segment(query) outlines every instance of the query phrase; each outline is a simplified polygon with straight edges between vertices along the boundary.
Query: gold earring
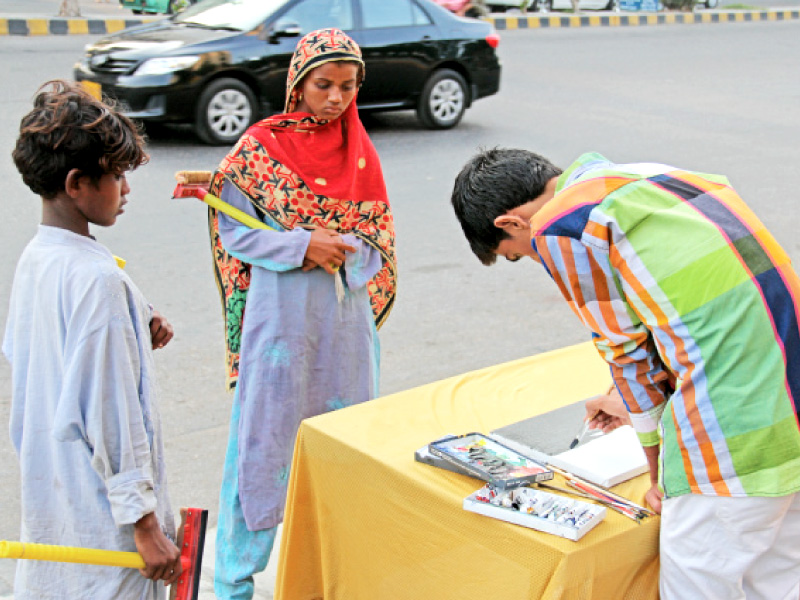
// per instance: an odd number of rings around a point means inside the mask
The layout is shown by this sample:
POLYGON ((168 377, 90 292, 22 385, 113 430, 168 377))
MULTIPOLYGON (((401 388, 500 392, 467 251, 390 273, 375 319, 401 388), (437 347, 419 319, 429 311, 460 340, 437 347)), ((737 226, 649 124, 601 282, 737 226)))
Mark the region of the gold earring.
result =
POLYGON ((303 93, 301 91, 298 95, 298 102, 302 101, 303 97, 303 93))

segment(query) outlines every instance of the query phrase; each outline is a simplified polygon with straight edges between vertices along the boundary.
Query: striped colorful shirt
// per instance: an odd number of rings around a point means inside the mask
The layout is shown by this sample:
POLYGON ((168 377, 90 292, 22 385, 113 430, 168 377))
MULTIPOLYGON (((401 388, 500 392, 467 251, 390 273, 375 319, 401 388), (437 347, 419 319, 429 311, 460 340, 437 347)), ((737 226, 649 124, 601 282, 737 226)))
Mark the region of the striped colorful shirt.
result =
POLYGON ((643 445, 661 445, 659 481, 667 498, 688 493, 725 496, 778 496, 800 491, 800 432, 797 409, 800 398, 800 281, 783 249, 733 190, 725 177, 684 171, 660 164, 614 165, 598 154, 585 154, 559 178, 555 197, 531 218, 533 247, 575 313, 592 332, 597 349, 609 365, 643 445))

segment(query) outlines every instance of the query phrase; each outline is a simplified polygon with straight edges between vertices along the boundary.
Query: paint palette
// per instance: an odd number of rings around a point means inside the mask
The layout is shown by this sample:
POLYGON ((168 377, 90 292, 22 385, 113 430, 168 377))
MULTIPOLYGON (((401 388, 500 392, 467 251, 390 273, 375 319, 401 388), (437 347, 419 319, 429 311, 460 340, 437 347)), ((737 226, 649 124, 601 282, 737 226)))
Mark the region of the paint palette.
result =
POLYGON ((485 435, 475 432, 459 436, 452 436, 434 441, 428 447, 431 454, 439 457, 460 468, 468 474, 487 482, 499 490, 507 490, 541 481, 552 480, 554 475, 552 470, 485 435))

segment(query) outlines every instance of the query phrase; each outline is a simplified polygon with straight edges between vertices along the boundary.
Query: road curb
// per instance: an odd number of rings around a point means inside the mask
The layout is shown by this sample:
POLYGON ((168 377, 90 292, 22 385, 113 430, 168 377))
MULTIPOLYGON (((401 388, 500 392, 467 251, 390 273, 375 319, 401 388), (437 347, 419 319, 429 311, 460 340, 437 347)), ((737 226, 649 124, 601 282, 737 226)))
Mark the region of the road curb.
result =
POLYGON ((138 18, 124 19, 43 17, 45 18, 0 18, 0 35, 19 36, 66 35, 106 34, 113 33, 129 27, 154 21, 159 19, 138 18))
MULTIPOLYGON (((506 16, 489 16, 484 19, 498 30, 587 27, 643 26, 652 25, 724 23, 767 21, 780 21, 800 19, 800 9, 769 9, 760 11, 750 10, 659 13, 624 14, 611 13, 586 15, 558 14, 506 16)), ((41 18, 0 18, 0 36, 83 35, 100 35, 113 33, 129 27, 159 20, 155 18, 143 18, 121 19, 45 17, 41 18)))
POLYGON ((486 20, 492 23, 497 30, 585 27, 599 26, 604 27, 685 24, 724 23, 766 21, 778 21, 800 19, 800 9, 769 9, 757 11, 748 10, 725 11, 625 14, 571 15, 535 15, 488 17, 486 20))

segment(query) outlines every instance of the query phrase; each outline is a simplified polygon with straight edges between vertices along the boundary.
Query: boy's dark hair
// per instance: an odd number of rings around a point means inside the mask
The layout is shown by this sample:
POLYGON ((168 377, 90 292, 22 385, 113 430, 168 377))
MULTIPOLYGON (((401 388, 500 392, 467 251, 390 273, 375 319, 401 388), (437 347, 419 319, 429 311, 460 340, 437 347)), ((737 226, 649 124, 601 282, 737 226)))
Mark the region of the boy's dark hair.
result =
POLYGON ((451 199, 454 210, 473 252, 484 265, 493 265, 496 259, 495 252, 502 240, 510 237, 505 231, 496 227, 493 222, 497 217, 540 196, 551 179, 560 175, 562 170, 540 155, 525 150, 495 148, 482 151, 471 159, 462 169, 456 179, 451 199))
POLYGON ((21 120, 19 136, 12 154, 16 166, 27 186, 35 193, 46 199, 51 199, 64 190, 66 177, 70 170, 77 169, 95 181, 107 173, 120 174, 146 163, 148 159, 141 131, 131 120, 117 111, 114 106, 97 100, 76 84, 61 80, 52 80, 40 87, 34 99, 34 108, 21 120))

